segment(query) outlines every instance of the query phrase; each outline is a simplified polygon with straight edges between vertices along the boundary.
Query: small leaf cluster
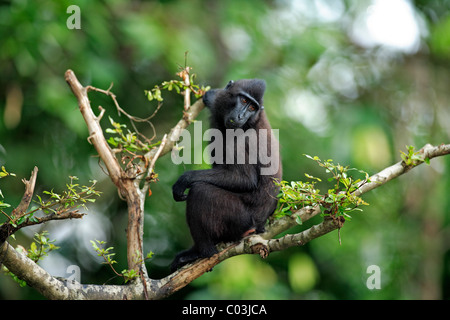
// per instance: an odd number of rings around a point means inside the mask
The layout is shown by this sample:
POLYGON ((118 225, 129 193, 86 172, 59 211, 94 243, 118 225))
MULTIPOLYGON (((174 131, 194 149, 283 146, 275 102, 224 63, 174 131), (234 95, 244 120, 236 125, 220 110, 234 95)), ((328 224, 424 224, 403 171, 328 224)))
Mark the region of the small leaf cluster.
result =
POLYGON ((406 146, 407 150, 407 153, 400 151, 401 158, 405 165, 408 166, 414 166, 424 162, 429 165, 430 163, 430 159, 426 157, 424 157, 424 155, 419 152, 415 152, 415 147, 411 145, 410 146, 406 146))
POLYGON ((13 214, 9 215, 4 211, 0 209, 3 215, 7 217, 8 221, 6 221, 16 228, 22 224, 33 223, 38 223, 39 219, 35 214, 42 211, 45 215, 54 214, 58 215, 82 208, 87 209, 86 203, 94 203, 101 193, 95 189, 96 181, 92 180, 90 186, 82 186, 75 182, 79 179, 75 176, 70 176, 70 183, 66 184, 67 189, 60 193, 56 193, 53 189, 50 191, 43 191, 43 194, 49 195, 46 200, 41 196, 37 194, 37 200, 33 200, 33 204, 31 210, 18 215, 13 214))
MULTIPOLYGON (((322 201, 323 197, 319 192, 321 191, 315 187, 315 183, 322 180, 315 178, 312 182, 294 181, 288 182, 283 180, 279 182, 275 181, 275 184, 280 187, 278 206, 274 214, 275 219, 286 215, 290 215, 295 211, 308 206, 314 206, 322 201)), ((301 224, 300 219, 297 223, 301 224)))
MULTIPOLYGON (((34 234, 34 238, 30 245, 30 247, 27 251, 23 246, 18 246, 16 249, 18 252, 26 256, 36 263, 41 260, 52 251, 60 248, 54 244, 55 240, 50 240, 48 237, 48 231, 42 231, 44 232, 34 234)), ((10 272, 4 265, 2 268, 4 272, 10 275, 13 279, 15 281, 22 287, 26 286, 26 282, 20 279, 14 274, 10 272)))
MULTIPOLYGON (((0 179, 9 176, 15 176, 15 174, 13 173, 7 172, 4 166, 1 167, 0 175, 0 179)), ((0 210, 4 209, 2 208, 7 208, 11 207, 11 205, 7 203, 6 203, 3 201, 5 200, 0 200, 0 210)), ((0 188, 0 197, 3 199, 4 197, 2 192, 0 188)))
POLYGON ((140 152, 148 152, 153 148, 161 143, 160 141, 154 144, 148 144, 143 142, 138 139, 136 132, 132 132, 128 129, 126 125, 116 122, 110 117, 109 118, 112 128, 106 128, 105 132, 113 135, 107 141, 112 147, 127 151, 134 154, 140 152))
MULTIPOLYGON (((173 80, 165 81, 160 85, 155 85, 153 89, 148 90, 144 90, 144 93, 148 100, 151 101, 155 100, 161 102, 164 100, 162 96, 162 90, 166 90, 171 91, 176 90, 177 94, 181 94, 188 89, 194 94, 197 99, 203 96, 210 88, 209 86, 205 87, 194 84, 194 79, 195 81, 196 74, 190 74, 189 77, 189 85, 186 85, 184 81, 180 80, 173 80)), ((186 69, 190 69, 188 66, 186 69)))
POLYGON ((15 174, 13 173, 7 172, 4 166, 1 167, 0 175, 0 179, 8 176, 15 176, 15 174))
MULTIPOLYGON (((315 156, 304 155, 308 158, 315 161, 320 167, 324 168, 326 173, 332 176, 326 180, 335 184, 322 195, 315 183, 323 181, 306 173, 306 177, 311 180, 306 182, 298 181, 286 182, 288 181, 275 182, 280 188, 278 205, 274 215, 277 218, 294 213, 304 207, 319 205, 324 216, 331 215, 335 217, 343 216, 347 220, 351 218, 350 213, 357 210, 362 211, 359 206, 368 204, 359 197, 354 194, 356 190, 366 183, 370 182, 369 176, 366 172, 338 164, 334 164, 332 159, 322 161, 319 157, 315 156), (354 178, 349 172, 356 171, 364 176, 363 180, 360 178, 354 178)), ((300 219, 296 222, 301 224, 300 219)))
POLYGON ((102 246, 107 243, 105 241, 95 240, 97 241, 90 240, 91 244, 93 248, 97 253, 97 255, 103 257, 105 261, 104 263, 111 265, 112 265, 118 262, 113 259, 113 257, 116 254, 110 251, 114 249, 114 247, 103 248, 102 246), (99 248, 98 244, 99 245, 101 246, 99 248))
POLYGON ((74 182, 80 179, 75 176, 70 176, 70 183, 65 184, 67 189, 60 194, 54 192, 53 189, 50 191, 42 191, 50 197, 45 201, 38 195, 37 195, 39 207, 33 211, 41 210, 46 214, 54 213, 58 214, 82 207, 87 211, 86 203, 95 203, 97 197, 101 196, 101 192, 96 190, 95 187, 97 180, 90 180, 91 184, 90 186, 82 186, 74 182))
MULTIPOLYGON (((92 246, 97 253, 97 255, 103 257, 104 261, 103 263, 109 265, 113 271, 117 275, 115 276, 123 277, 126 284, 130 280, 137 278, 139 274, 136 270, 132 269, 125 269, 118 273, 112 265, 118 262, 112 258, 116 255, 112 251, 115 247, 102 248, 106 243, 105 241, 97 240, 91 242, 92 246)), ((151 259, 153 256, 153 252, 149 252, 144 260, 151 259)), ((137 262, 142 262, 141 260, 137 262)))
POLYGON ((50 240, 48 237, 48 231, 44 231, 40 233, 35 233, 33 241, 30 245, 30 247, 27 252, 27 257, 34 261, 36 263, 44 257, 48 255, 52 251, 60 248, 54 245, 55 240, 50 240))
MULTIPOLYGON (((129 130, 126 125, 115 121, 110 116, 109 119, 112 127, 106 129, 105 132, 113 135, 106 141, 119 152, 123 152, 127 153, 122 158, 122 162, 129 167, 135 167, 133 161, 137 159, 146 160, 143 154, 160 145, 161 141, 152 144, 151 141, 137 131, 133 123, 134 131, 129 130), (142 137, 147 142, 143 142, 139 139, 142 137)), ((144 90, 145 95, 149 101, 158 100, 158 107, 152 115, 145 119, 140 119, 128 115, 131 121, 147 122, 154 128, 150 120, 158 111, 162 105, 163 99, 162 90, 175 91, 177 94, 186 95, 188 91, 193 93, 197 99, 203 96, 210 87, 200 86, 194 83, 196 75, 189 73, 191 67, 184 67, 177 75, 183 80, 173 80, 165 81, 149 90, 144 90)))

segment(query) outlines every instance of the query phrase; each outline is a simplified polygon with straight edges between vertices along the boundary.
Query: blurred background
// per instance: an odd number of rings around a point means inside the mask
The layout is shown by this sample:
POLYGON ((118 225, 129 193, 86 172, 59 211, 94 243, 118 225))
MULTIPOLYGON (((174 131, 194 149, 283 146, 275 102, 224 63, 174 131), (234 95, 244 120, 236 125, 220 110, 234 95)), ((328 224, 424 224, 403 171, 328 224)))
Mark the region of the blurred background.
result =
MULTIPOLYGON (((223 87, 230 79, 261 78, 266 80, 265 108, 273 128, 279 129, 285 180, 305 180, 305 173, 324 178, 326 174, 302 154, 314 155, 373 173, 400 160, 400 151, 413 144, 419 150, 426 142, 436 145, 450 142, 450 2, 446 0, 370 0, 176 1, 134 1, 116 0, 102 1, 0 0, 0 164, 18 176, 0 180, 0 187, 7 203, 17 205, 23 193, 22 177, 28 179, 34 166, 39 166, 37 191, 64 189, 70 175, 79 176, 81 184, 88 184, 90 179, 99 180, 98 189, 104 193, 81 221, 51 222, 43 227, 20 231, 10 244, 28 246, 35 231, 48 230, 60 249, 51 253, 40 265, 54 275, 68 277, 68 265, 80 266, 82 283, 121 283, 91 248, 90 240, 103 240, 115 248, 118 271, 126 268, 126 207, 98 164, 94 148, 87 142, 87 130, 74 97, 64 80, 64 72, 71 68, 82 84, 107 89, 111 83, 121 107, 131 114, 145 118, 155 110, 157 104, 147 101, 143 91, 165 80, 175 79, 188 51, 187 62, 200 85, 223 87), (65 11, 72 3, 80 7, 82 29, 68 29, 66 22, 71 15, 65 11)), ((247 255, 227 260, 170 298, 183 299, 450 299, 450 160, 448 156, 432 160, 430 166, 423 165, 363 197, 369 204, 340 230, 341 245, 336 231, 303 246, 271 254, 266 260, 247 255), (381 289, 371 291, 366 285, 371 264, 380 267, 381 289)), ((157 161, 158 183, 152 185, 152 196, 146 201, 145 252, 154 251, 154 258, 146 264, 151 278, 159 278, 168 274, 168 266, 177 252, 190 246, 191 240, 185 221, 184 204, 172 201, 171 186, 184 170, 199 168, 193 165, 174 165, 168 155, 157 161)), ((164 92, 164 104, 153 121, 159 140, 182 116, 182 97, 164 92)), ((0 279, 0 299, 38 299, 43 298, 30 287, 20 288, 9 276, 1 274, 0 279)), ((119 116, 110 98, 92 92, 90 96, 94 110, 100 104, 114 120, 127 124, 127 118, 119 116)), ((293 231, 297 232, 322 219, 318 217, 293 231)), ((144 124, 138 129, 150 137, 152 129, 144 124)), ((198 119, 205 121, 209 118, 205 109, 198 119)))

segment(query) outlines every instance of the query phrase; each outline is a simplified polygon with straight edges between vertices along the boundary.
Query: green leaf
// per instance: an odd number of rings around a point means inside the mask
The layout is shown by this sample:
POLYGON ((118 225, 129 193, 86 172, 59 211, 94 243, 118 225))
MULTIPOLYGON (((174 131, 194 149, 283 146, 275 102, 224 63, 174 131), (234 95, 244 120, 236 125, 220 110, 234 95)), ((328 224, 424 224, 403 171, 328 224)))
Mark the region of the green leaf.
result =
POLYGON ((0 208, 4 208, 11 207, 11 205, 7 203, 5 203, 2 201, 0 201, 0 208))
POLYGON ((7 172, 4 166, 2 166, 1 169, 2 171, 0 173, 0 178, 3 178, 10 175, 13 176, 17 176, 13 173, 11 173, 7 172))
POLYGON ((37 247, 35 242, 32 242, 30 245, 30 250, 34 252, 35 251, 37 250, 37 247))
POLYGON ((155 89, 153 95, 156 100, 160 102, 164 100, 163 99, 161 95, 161 90, 159 89, 155 89))
POLYGON ((323 181, 321 179, 310 175, 306 173, 305 172, 305 176, 310 179, 314 179, 320 182, 323 181))
POLYGON ((113 134, 117 133, 117 131, 113 129, 109 128, 108 128, 104 131, 107 133, 113 134))
POLYGON ((150 90, 144 90, 144 94, 145 94, 148 100, 148 101, 152 101, 154 98, 150 90))

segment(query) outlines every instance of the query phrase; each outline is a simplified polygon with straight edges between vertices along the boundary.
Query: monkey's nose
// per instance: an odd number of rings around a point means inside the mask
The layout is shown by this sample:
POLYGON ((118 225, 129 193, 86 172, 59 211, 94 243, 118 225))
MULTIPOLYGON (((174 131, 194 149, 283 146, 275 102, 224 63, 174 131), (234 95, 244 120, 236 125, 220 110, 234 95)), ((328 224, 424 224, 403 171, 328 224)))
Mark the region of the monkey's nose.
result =
POLYGON ((238 128, 240 126, 239 122, 238 122, 235 120, 231 118, 230 117, 227 121, 226 126, 228 128, 238 128))

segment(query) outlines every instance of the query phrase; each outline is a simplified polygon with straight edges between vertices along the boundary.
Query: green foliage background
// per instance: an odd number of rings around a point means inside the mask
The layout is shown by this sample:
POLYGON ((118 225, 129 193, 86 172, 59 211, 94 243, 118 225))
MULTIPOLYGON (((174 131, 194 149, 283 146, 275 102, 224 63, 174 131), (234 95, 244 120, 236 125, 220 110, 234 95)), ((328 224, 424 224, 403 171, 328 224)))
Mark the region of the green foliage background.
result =
MULTIPOLYGON (((23 193, 21 178, 27 178, 35 165, 39 167, 37 191, 63 189, 69 175, 80 177, 81 184, 95 178, 102 195, 83 220, 51 223, 44 227, 60 249, 50 253, 41 264, 53 274, 67 277, 68 265, 80 265, 82 283, 113 283, 117 281, 92 248, 89 240, 105 241, 115 248, 118 271, 126 268, 126 207, 99 166, 93 147, 87 142, 87 131, 75 99, 64 80, 64 72, 69 68, 75 71, 82 84, 107 89, 111 83, 121 107, 136 116, 147 117, 157 106, 147 101, 143 91, 172 78, 185 62, 184 52, 188 51, 188 65, 193 67, 199 84, 222 88, 230 79, 259 77, 267 80, 265 106, 273 128, 279 129, 285 180, 304 180, 304 173, 323 178, 325 172, 302 155, 314 155, 373 173, 399 160, 404 146, 448 143, 450 136, 449 80, 450 76, 450 2, 437 0, 411 2, 421 37, 417 48, 406 52, 383 45, 363 45, 355 40, 354 33, 361 30, 360 23, 375 1, 338 0, 258 1, 209 1, 193 0, 129 1, 1 0, 0 5, 0 163, 19 178, 1 179, 1 189, 8 203, 18 204, 23 193), (66 26, 67 6, 77 4, 81 10, 81 30, 69 30, 66 26)), ((431 166, 422 166, 363 197, 370 205, 354 215, 341 231, 341 246, 336 231, 305 246, 271 254, 265 262, 256 256, 235 257, 221 264, 173 297, 185 299, 431 299, 450 298, 450 196, 450 157, 431 160, 431 166), (370 290, 366 287, 367 267, 374 264, 381 268, 381 290, 370 290)), ((170 186, 185 169, 197 168, 193 165, 175 166, 167 155, 157 163, 158 183, 152 186, 152 195, 147 201, 144 249, 156 253, 147 265, 151 277, 164 277, 168 272, 168 265, 177 251, 186 248, 191 241, 184 217, 184 205, 173 201, 170 186)), ((159 139, 182 116, 182 98, 169 94, 153 121, 159 139)), ((0 299, 41 299, 32 288, 21 288, 7 276, 0 275, 0 299)), ((110 99, 99 94, 91 94, 92 106, 102 105, 115 121, 126 122, 125 117, 119 118, 110 99)), ((28 246, 37 229, 21 231, 11 244, 28 246)), ((149 126, 142 125, 141 131, 151 136, 153 132, 149 126)), ((209 119, 205 110, 198 120, 209 119)), ((317 218, 298 229, 318 222, 317 218)))

